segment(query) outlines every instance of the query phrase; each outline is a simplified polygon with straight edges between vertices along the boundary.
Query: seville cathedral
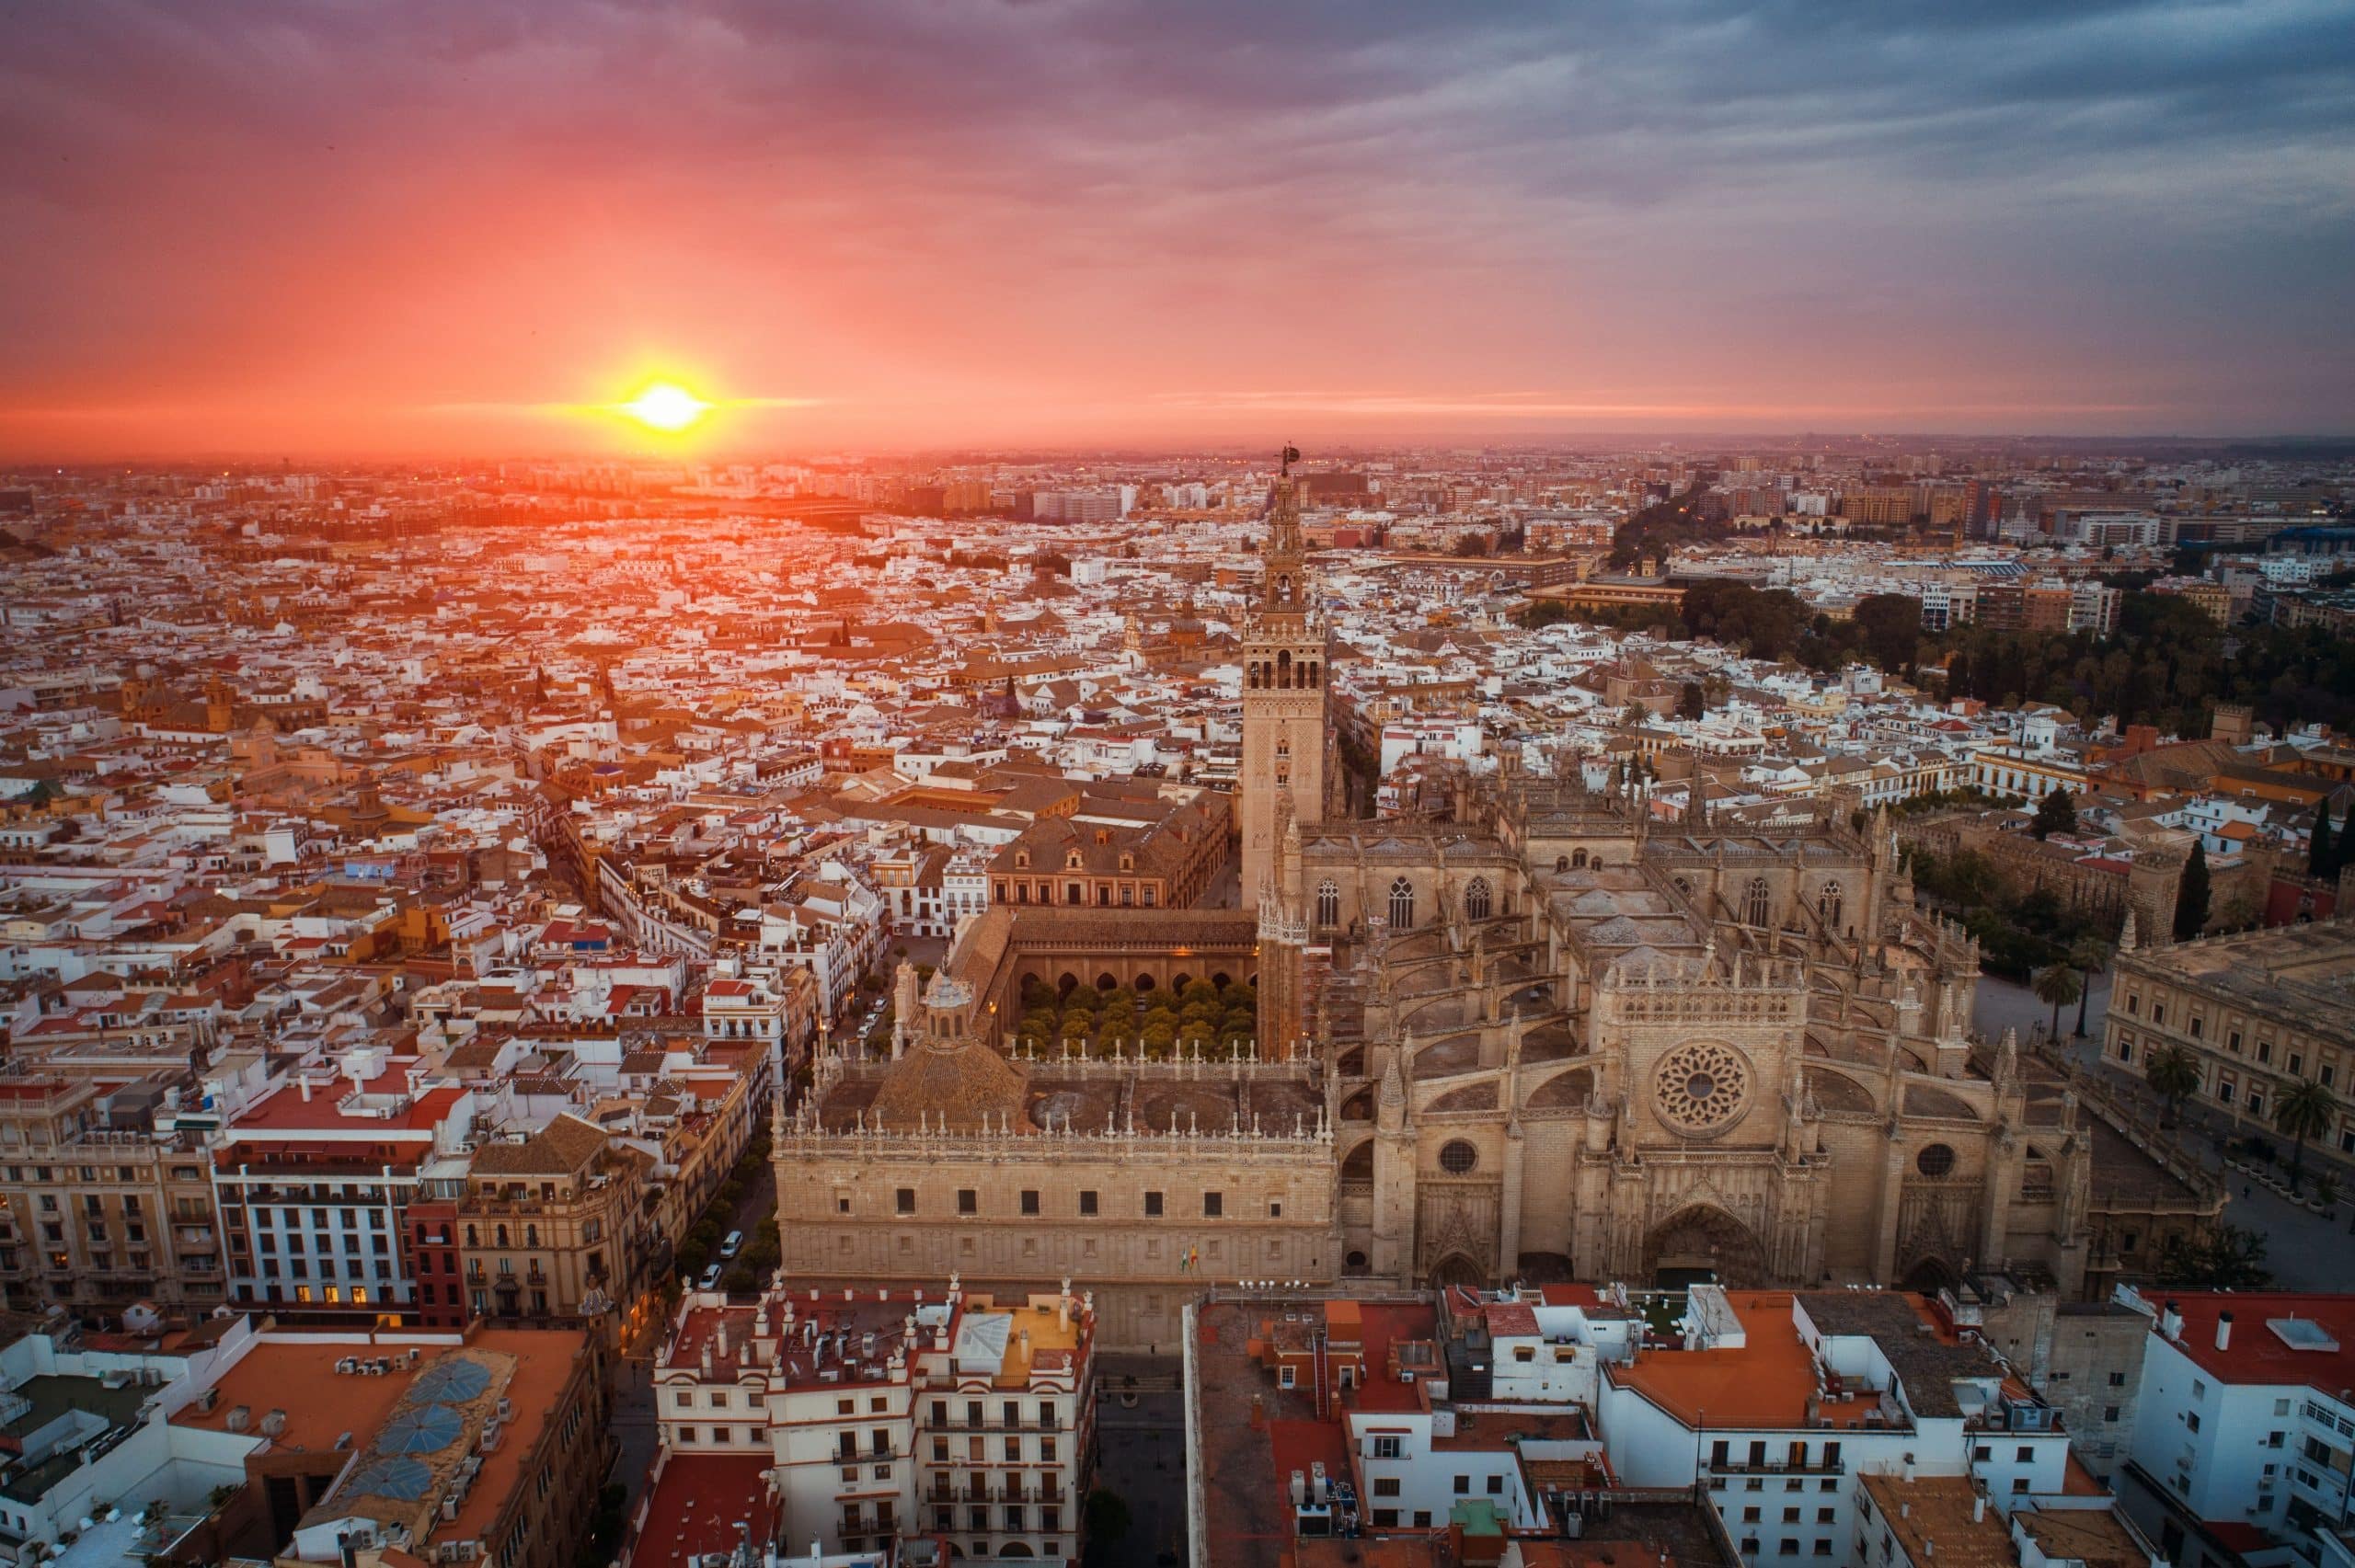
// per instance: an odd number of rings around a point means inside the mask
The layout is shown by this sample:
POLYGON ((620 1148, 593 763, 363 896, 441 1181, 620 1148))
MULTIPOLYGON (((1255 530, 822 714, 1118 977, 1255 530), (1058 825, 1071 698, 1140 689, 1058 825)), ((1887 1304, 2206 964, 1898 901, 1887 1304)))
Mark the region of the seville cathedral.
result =
POLYGON ((1327 650, 1289 478, 1276 487, 1259 602, 1244 633, 1243 911, 996 907, 967 926, 923 997, 903 965, 891 1059, 828 1055, 775 1139, 786 1272, 792 1278, 1028 1283, 1068 1276, 1096 1288, 1108 1345, 1167 1348, 1187 1297, 1220 1281, 1350 1282, 1351 1288, 1555 1281, 1940 1287, 1982 1267, 2047 1280, 2066 1298, 2100 1297, 2173 1236, 2213 1222, 2222 1196, 2154 1139, 2132 1137, 2041 1055, 1971 1034, 1978 948, 1959 929, 1920 910, 1885 819, 1857 827, 1844 805, 1800 804, 1767 826, 1657 820, 1639 776, 1566 750, 1470 781, 1444 823, 1335 819, 1327 650), (1022 985, 1178 988, 1197 978, 1256 982, 1259 1042, 1243 1060, 1035 1053, 1010 1035, 1022 985))

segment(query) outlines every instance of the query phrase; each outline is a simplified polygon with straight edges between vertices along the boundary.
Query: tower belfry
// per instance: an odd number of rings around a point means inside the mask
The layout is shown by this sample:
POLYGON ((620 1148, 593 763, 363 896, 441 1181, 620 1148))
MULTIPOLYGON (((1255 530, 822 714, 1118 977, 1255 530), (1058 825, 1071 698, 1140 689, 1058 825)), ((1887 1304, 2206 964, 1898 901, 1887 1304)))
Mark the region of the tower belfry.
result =
POLYGON ((1271 495, 1260 594, 1244 626, 1243 753, 1239 808, 1242 841, 1241 895, 1245 909, 1258 909, 1265 885, 1270 884, 1288 819, 1324 820, 1330 741, 1327 719, 1328 629, 1314 596, 1301 529, 1297 485, 1289 469, 1300 453, 1287 445, 1271 495))

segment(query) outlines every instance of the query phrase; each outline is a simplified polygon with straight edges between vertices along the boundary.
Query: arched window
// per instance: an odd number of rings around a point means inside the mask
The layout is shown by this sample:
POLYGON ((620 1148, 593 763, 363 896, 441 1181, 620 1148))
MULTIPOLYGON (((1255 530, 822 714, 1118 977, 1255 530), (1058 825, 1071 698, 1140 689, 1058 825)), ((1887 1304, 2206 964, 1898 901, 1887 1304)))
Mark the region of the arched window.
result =
POLYGON ((1280 652, 1277 662, 1277 686, 1281 689, 1290 689, 1292 685, 1292 666, 1291 653, 1287 650, 1280 652))
POLYGON ((1557 856, 1556 861, 1555 869, 1557 873, 1567 871, 1569 867, 1569 863, 1567 856, 1557 856))
POLYGON ((1842 925, 1844 910, 1844 892, 1837 880, 1825 883, 1819 893, 1818 910, 1821 922, 1826 929, 1836 933, 1842 925))
POLYGON ((1407 878, 1402 876, 1393 881, 1388 900, 1388 923, 1393 931, 1403 931, 1413 928, 1415 917, 1415 895, 1413 886, 1407 878))
POLYGON ((1316 894, 1315 917, 1319 927, 1336 927, 1339 922, 1340 895, 1337 883, 1329 878, 1320 883, 1316 894))
POLYGON ((1582 848, 1577 850, 1573 853, 1571 864, 1575 867, 1584 868, 1588 864, 1589 858, 1587 851, 1582 848))
POLYGON ((1748 884, 1744 921, 1752 926, 1763 926, 1767 924, 1771 910, 1771 891, 1765 877, 1756 876, 1748 884))
POLYGON ((1689 900, 1693 893, 1692 885, 1687 877, 1680 876, 1673 878, 1673 884, 1680 896, 1689 900))
POLYGON ((1464 902, 1465 913, 1469 920, 1487 920, 1492 912, 1493 901, 1490 887, 1485 877, 1476 876, 1466 887, 1464 902))

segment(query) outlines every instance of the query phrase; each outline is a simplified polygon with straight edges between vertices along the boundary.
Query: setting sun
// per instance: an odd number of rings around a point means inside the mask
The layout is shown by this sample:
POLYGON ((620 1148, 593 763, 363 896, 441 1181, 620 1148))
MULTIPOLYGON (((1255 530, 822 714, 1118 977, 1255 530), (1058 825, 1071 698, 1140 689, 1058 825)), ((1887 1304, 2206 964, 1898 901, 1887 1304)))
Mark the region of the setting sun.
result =
POLYGON ((680 432, 700 421, 715 406, 672 383, 660 383, 648 386, 636 399, 617 406, 619 411, 652 429, 667 432, 680 432))

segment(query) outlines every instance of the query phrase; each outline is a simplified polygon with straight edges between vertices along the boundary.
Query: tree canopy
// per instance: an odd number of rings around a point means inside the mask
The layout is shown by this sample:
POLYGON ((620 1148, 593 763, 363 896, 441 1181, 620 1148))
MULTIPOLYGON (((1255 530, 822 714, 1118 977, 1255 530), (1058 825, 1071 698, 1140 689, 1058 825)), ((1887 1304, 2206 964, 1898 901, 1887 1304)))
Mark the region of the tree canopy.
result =
POLYGON ((2073 796, 2067 789, 2054 789, 2047 794, 2039 803, 2031 826, 2034 837, 2042 841, 2054 832, 2074 833, 2078 826, 2073 796))

